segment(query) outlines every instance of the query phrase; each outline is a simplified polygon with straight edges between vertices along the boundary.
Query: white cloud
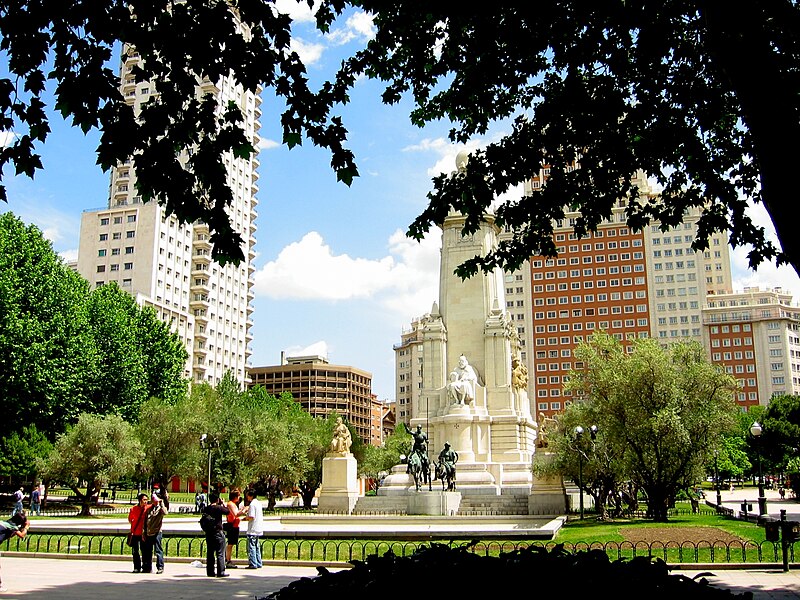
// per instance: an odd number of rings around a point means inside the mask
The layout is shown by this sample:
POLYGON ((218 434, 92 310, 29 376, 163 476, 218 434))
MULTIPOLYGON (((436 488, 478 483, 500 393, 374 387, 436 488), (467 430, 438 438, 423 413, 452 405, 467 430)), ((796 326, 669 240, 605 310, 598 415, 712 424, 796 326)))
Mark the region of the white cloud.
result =
POLYGON ((309 232, 299 241, 286 246, 274 261, 268 263, 255 274, 255 293, 261 296, 276 299, 343 301, 359 299, 370 299, 393 311, 398 311, 405 315, 427 311, 437 298, 440 234, 438 230, 429 234, 420 243, 409 239, 399 229, 388 240, 389 255, 379 259, 354 258, 344 254, 336 255, 318 232, 309 232))
POLYGON ((258 145, 258 151, 268 150, 280 147, 281 145, 280 143, 274 140, 269 139, 265 138, 261 138, 258 145))
POLYGON ((331 46, 340 46, 355 40, 365 43, 373 38, 377 32, 373 22, 373 16, 363 11, 358 11, 351 15, 346 19, 344 27, 334 29, 326 38, 331 46))
POLYGON ((11 211, 26 224, 33 224, 41 231, 43 236, 52 243, 57 251, 66 244, 76 243, 80 226, 80 216, 76 220, 75 215, 67 213, 48 205, 47 201, 37 198, 27 199, 24 203, 18 202, 0 207, 0 212, 11 211))
POLYGON ((325 48, 323 44, 306 42, 298 38, 293 38, 290 43, 290 49, 298 54, 299 57, 303 64, 307 66, 313 65, 319 61, 325 48))
POLYGON ((366 40, 374 38, 376 31, 374 24, 374 17, 371 15, 363 11, 359 11, 351 15, 347 20, 347 27, 358 33, 362 38, 366 40))
POLYGON ((59 254, 65 262, 74 261, 78 259, 78 248, 73 248, 75 249, 70 249, 59 252, 59 254))
MULTIPOLYGON (((731 250, 731 266, 734 291, 741 291, 746 287, 758 287, 762 289, 781 287, 785 292, 792 293, 795 305, 800 301, 800 279, 792 267, 786 266, 776 267, 774 262, 763 263, 754 271, 750 269, 747 257, 749 246, 740 247, 731 250)), ((769 239, 779 246, 778 240, 771 219, 762 204, 751 206, 747 212, 756 226, 763 227, 769 239)))
POLYGON ((321 340, 307 346, 294 345, 284 349, 285 356, 289 357, 306 356, 322 356, 327 358, 329 353, 329 347, 327 341, 321 340))
POLYGON ((313 7, 309 7, 308 3, 304 1, 292 0, 275 0, 275 8, 278 13, 285 14, 291 17, 293 21, 300 22, 313 22, 315 18, 314 15, 319 5, 319 2, 315 2, 313 7))

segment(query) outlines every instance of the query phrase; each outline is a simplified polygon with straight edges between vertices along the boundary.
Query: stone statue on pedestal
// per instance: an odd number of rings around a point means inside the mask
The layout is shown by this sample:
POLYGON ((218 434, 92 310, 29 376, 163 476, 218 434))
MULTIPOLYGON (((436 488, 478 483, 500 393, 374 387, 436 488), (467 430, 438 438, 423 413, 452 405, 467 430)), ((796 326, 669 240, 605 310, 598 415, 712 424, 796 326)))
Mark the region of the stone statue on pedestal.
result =
POLYGON ((349 453, 352 442, 351 434, 347 426, 343 422, 341 417, 337 417, 336 424, 333 430, 333 437, 330 446, 330 453, 345 454, 349 453))
POLYGON ((475 389, 478 382, 478 378, 477 374, 464 355, 459 356, 458 366, 450 373, 450 380, 446 386, 448 397, 453 404, 469 404, 475 400, 475 389))

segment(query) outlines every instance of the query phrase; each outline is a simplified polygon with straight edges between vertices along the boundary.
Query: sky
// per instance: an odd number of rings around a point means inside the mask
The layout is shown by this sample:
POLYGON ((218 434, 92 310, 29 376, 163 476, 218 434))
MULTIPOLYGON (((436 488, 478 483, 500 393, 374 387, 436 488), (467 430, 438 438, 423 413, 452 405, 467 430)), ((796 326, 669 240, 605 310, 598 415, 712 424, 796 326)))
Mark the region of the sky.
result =
MULTIPOLYGON (((360 174, 350 187, 336 181, 328 152, 308 144, 289 150, 281 145, 280 113, 283 107, 268 93, 263 94, 257 221, 251 364, 255 366, 278 365, 283 351, 288 355, 320 354, 334 364, 352 366, 372 373, 372 390, 380 400, 395 399, 393 346, 414 318, 425 314, 438 299, 440 231, 435 229, 421 242, 405 237, 409 224, 425 209, 433 175, 455 170, 455 155, 464 148, 447 142, 448 123, 438 122, 420 129, 409 122, 410 102, 387 107, 380 102, 381 85, 364 79, 357 82, 349 105, 341 111, 360 174)), ((46 143, 38 147, 44 167, 33 179, 4 173, 9 202, 0 211, 11 211, 25 222, 38 226, 65 260, 77 258, 81 212, 108 206, 109 176, 96 165, 97 132, 85 135, 51 112, 51 133, 46 143)), ((371 21, 362 13, 347 13, 324 38, 314 31, 306 5, 282 0, 277 5, 294 16, 298 50, 314 82, 331 76, 343 58, 364 46, 371 33, 371 21)), ((764 288, 782 287, 800 301, 800 280, 791 268, 763 264, 755 271, 749 270, 744 247, 731 251, 734 291, 753 286, 764 288)), ((483 138, 471 140, 466 149, 483 146, 504 133, 504 123, 500 123, 483 138)), ((757 224, 772 232, 772 223, 760 206, 750 213, 757 224)))

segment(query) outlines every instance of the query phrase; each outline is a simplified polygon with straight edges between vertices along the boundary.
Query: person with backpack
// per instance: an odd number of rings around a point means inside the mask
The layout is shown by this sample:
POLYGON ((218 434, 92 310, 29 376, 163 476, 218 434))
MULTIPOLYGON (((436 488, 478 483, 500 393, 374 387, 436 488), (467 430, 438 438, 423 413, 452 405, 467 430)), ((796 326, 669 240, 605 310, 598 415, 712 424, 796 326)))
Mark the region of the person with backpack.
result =
POLYGON ((32 514, 39 516, 41 515, 41 491, 38 485, 33 488, 30 498, 31 506, 31 510, 32 514))
POLYGON ((14 494, 14 504, 12 512, 12 517, 18 513, 23 511, 24 487, 20 487, 14 494))
POLYGON ((231 575, 225 572, 225 560, 226 540, 222 522, 223 516, 227 516, 230 512, 227 506, 225 506, 219 494, 215 492, 209 496, 209 504, 203 511, 200 521, 201 527, 205 535, 207 554, 206 570, 209 577, 228 577, 231 575))
MULTIPOLYGON (((7 521, 0 521, 0 544, 15 536, 20 538, 24 538, 28 530, 29 524, 25 510, 19 510, 7 521)), ((0 593, 9 591, 2 584, 2 580, 0 578, 0 593)))

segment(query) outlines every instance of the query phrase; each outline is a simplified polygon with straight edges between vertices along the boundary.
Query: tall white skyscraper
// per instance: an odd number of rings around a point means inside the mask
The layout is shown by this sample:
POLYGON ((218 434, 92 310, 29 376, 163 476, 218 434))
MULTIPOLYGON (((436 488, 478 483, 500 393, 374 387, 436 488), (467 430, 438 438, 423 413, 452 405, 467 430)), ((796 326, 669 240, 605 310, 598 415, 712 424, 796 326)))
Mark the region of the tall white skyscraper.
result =
MULTIPOLYGON (((142 203, 135 190, 136 174, 132 163, 120 164, 112 170, 108 206, 84 212, 81 222, 78 264, 78 272, 94 286, 115 282, 134 296, 140 305, 153 307, 162 319, 169 322, 185 343, 189 356, 185 375, 194 382, 217 383, 227 371, 232 371, 241 383, 247 380, 246 368, 250 354, 254 268, 258 166, 257 158, 241 159, 230 154, 224 158, 233 200, 227 210, 233 225, 245 241, 244 260, 238 265, 221 266, 212 260, 208 227, 203 224, 181 224, 156 203, 142 203)), ((257 148, 259 141, 260 95, 246 91, 231 78, 225 77, 218 82, 201 82, 197 92, 217 94, 221 106, 234 101, 243 113, 245 134, 257 148)), ((121 69, 121 92, 137 113, 142 103, 158 95, 157 82, 136 82, 132 70, 140 59, 134 48, 128 47, 121 69)))

